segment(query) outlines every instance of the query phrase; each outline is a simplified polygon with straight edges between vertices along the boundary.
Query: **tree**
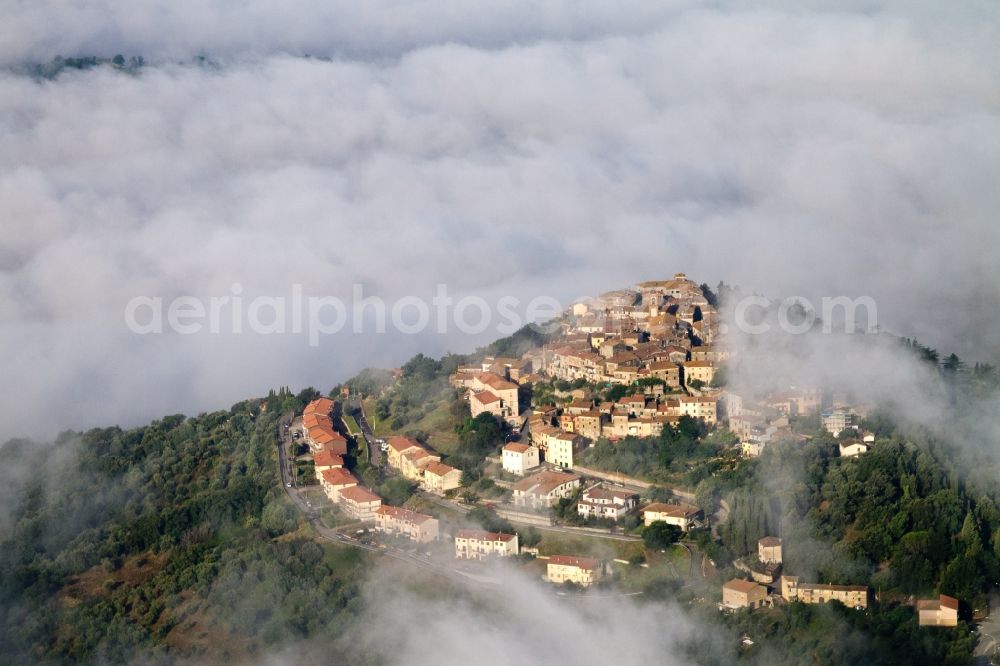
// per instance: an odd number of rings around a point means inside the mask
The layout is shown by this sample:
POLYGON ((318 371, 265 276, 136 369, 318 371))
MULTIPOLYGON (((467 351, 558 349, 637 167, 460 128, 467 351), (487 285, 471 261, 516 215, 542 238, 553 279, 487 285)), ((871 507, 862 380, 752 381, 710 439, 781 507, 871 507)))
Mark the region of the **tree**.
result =
POLYGON ((961 369, 965 365, 955 353, 952 353, 946 357, 942 364, 943 369, 948 372, 955 373, 961 369))
POLYGON ((480 506, 471 510, 467 515, 468 519, 478 524, 484 529, 491 532, 514 533, 515 531, 511 523, 506 519, 500 516, 493 511, 485 507, 480 506))
POLYGON ((642 538, 647 548, 653 549, 662 550, 677 542, 681 535, 681 531, 677 526, 670 525, 663 521, 655 521, 643 530, 642 538))
POLYGON ((710 382, 709 386, 713 388, 722 388, 727 386, 729 381, 729 376, 728 367, 725 365, 721 365, 716 369, 710 382))
POLYGON ((416 486, 409 481, 401 477, 394 477, 389 479, 377 488, 377 492, 387 504, 395 506, 400 506, 412 495, 416 486))
POLYGON ((541 539, 541 535, 539 530, 532 526, 530 526, 522 530, 518 531, 520 546, 530 548, 537 546, 541 539))
POLYGON ((297 522, 297 513, 293 507, 289 505, 285 500, 271 501, 265 508, 261 518, 261 527, 268 532, 269 536, 274 537, 284 533, 292 531, 295 527, 297 522))
MULTIPOLYGON (((716 294, 707 283, 703 283, 700 285, 700 289, 707 302, 714 308, 718 308, 719 302, 716 294)), ((720 282, 720 286, 724 285, 720 282)))
POLYGON ((907 533, 902 537, 897 545, 892 558, 892 570, 898 583, 903 590, 910 592, 919 592, 929 588, 934 584, 934 567, 927 559, 926 554, 931 535, 925 531, 907 533))

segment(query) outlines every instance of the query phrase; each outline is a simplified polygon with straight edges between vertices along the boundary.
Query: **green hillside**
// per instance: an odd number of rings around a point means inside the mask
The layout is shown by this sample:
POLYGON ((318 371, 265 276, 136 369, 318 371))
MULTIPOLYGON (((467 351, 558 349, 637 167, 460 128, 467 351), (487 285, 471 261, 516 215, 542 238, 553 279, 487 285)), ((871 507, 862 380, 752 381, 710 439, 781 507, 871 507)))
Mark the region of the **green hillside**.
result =
POLYGON ((141 654, 144 659, 202 655, 214 659, 248 656, 277 641, 311 636, 350 609, 365 568, 361 551, 317 544, 280 491, 273 434, 279 414, 301 407, 304 400, 282 392, 264 401, 242 402, 227 411, 192 417, 172 416, 134 430, 110 428, 63 434, 50 446, 12 440, 0 450, 0 484, 4 509, 0 537, 0 662, 9 663, 84 661, 126 662, 141 654))

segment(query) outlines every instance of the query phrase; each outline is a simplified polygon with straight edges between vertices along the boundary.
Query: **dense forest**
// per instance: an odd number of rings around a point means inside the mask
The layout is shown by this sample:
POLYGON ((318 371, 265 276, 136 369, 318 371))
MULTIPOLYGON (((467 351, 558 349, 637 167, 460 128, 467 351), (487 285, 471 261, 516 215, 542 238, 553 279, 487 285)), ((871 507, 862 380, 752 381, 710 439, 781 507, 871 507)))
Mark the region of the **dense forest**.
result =
POLYGON ((188 418, 174 415, 136 429, 107 428, 61 435, 51 446, 13 440, 0 449, 0 490, 3 502, 0 548, 0 662, 9 663, 92 661, 167 660, 176 655, 245 656, 280 640, 309 636, 342 615, 355 603, 365 564, 358 551, 317 544, 301 526, 278 485, 274 433, 279 414, 300 409, 312 391, 296 396, 280 390, 265 400, 239 403, 230 410, 188 418))

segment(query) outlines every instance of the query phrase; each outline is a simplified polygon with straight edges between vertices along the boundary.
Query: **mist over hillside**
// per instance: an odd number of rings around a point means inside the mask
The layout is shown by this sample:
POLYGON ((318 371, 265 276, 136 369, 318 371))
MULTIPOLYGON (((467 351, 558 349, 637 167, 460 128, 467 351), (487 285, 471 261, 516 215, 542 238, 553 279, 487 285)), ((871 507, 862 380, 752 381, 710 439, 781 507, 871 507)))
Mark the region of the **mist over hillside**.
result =
POLYGON ((495 319, 482 334, 431 328, 415 334, 340 331, 311 346, 305 334, 218 333, 137 335, 123 325, 125 307, 136 296, 207 300, 234 294, 288 298, 297 283, 306 294, 353 301, 354 284, 391 305, 407 295, 429 300, 443 283, 454 297, 519 298, 548 295, 564 305, 581 296, 682 270, 714 285, 720 279, 775 297, 871 296, 883 327, 982 362, 998 357, 996 233, 998 146, 997 13, 992 5, 795 3, 629 4, 618 9, 556 2, 446 11, 434 3, 400 6, 257 2, 236 12, 220 1, 191 7, 144 2, 102 5, 18 3, 5 16, 0 85, 0 207, 6 212, 0 254, 4 366, 20 385, 0 406, 0 430, 8 435, 54 434, 61 427, 144 422, 163 413, 217 408, 280 384, 318 385, 346 378, 366 365, 395 366, 416 352, 467 351, 498 336, 495 319), (39 78, 25 72, 58 56, 96 56, 110 64, 39 78))
POLYGON ((356 3, 314 0, 15 2, 0 20, 0 358, 8 383, 0 408, 0 658, 9 663, 288 664, 700 663, 963 664, 996 648, 1000 577, 1000 224, 1000 10, 993 2, 662 2, 356 3), (535 477, 503 463, 507 448, 551 475, 580 473, 575 486, 528 512, 522 483, 535 477), (417 524, 433 523, 437 536, 424 541, 373 527, 373 515, 349 508, 337 483, 417 524), (461 529, 521 543, 503 562, 466 562, 455 543, 461 529), (863 588, 865 603, 813 603, 789 591, 775 571, 835 594, 863 588), (612 519, 586 503, 594 487, 631 507, 612 519), (310 422, 343 449, 327 450, 310 435, 307 408, 327 404, 310 422), (549 574, 558 557, 578 562, 569 584, 549 574), (785 560, 763 562, 761 539, 781 540, 785 560), (723 588, 735 580, 748 602, 732 605, 723 588), (935 605, 947 624, 929 627, 920 612, 935 605), (429 458, 450 487, 428 485, 429 458))

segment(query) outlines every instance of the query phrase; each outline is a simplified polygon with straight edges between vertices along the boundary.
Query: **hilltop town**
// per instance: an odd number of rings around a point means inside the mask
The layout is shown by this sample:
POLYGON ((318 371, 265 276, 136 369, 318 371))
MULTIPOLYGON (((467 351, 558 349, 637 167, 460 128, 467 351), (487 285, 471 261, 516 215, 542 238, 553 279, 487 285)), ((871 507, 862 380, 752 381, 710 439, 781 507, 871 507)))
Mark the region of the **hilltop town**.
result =
POLYGON ((747 353, 724 334, 727 291, 675 275, 580 301, 543 326, 530 326, 475 351, 436 359, 418 354, 397 369, 369 369, 326 391, 281 388, 212 413, 168 416, 136 429, 102 428, 63 435, 44 451, 15 440, 0 449, 13 515, 0 550, 0 594, 18 623, 8 623, 0 648, 44 659, 129 661, 144 648, 218 661, 253 658, 284 635, 320 638, 329 626, 344 627, 331 642, 347 663, 368 663, 367 644, 352 641, 359 623, 366 623, 366 583, 378 581, 391 598, 432 596, 442 609, 467 596, 503 615, 502 591, 526 586, 567 614, 593 603, 595 621, 633 608, 657 622, 676 622, 680 611, 699 631, 673 644, 677 658, 695 662, 963 663, 995 653, 1000 632, 989 602, 1000 578, 1000 491, 986 449, 965 446, 978 418, 977 397, 998 395, 1000 376, 991 365, 966 366, 912 341, 892 339, 955 398, 944 418, 964 440, 910 425, 885 405, 864 403, 839 385, 741 380, 747 353), (54 463, 33 475, 39 457, 54 463))
MULTIPOLYGON (((447 429, 427 432, 392 415, 393 396, 418 374, 416 368, 400 368, 369 396, 348 382, 326 398, 316 398, 290 423, 292 456, 312 471, 322 495, 311 494, 310 507, 330 506, 342 536, 376 548, 420 552, 424 562, 468 573, 468 563, 508 558, 557 588, 585 589, 594 585, 624 593, 641 591, 650 578, 642 569, 668 572, 675 583, 710 591, 705 600, 724 612, 752 612, 792 603, 823 604, 833 601, 862 612, 879 596, 870 586, 808 579, 783 557, 788 537, 766 532, 780 524, 739 514, 759 534, 741 533, 747 555, 718 563, 714 558, 739 529, 728 501, 717 492, 704 492, 705 478, 734 473, 772 448, 801 447, 815 438, 806 423, 831 443, 830 455, 848 460, 867 454, 876 444, 876 434, 865 427, 874 408, 818 386, 778 386, 753 394, 735 392, 727 379, 740 358, 725 336, 715 292, 678 272, 670 279, 649 281, 576 303, 548 326, 555 331, 518 342, 516 355, 483 352, 434 371, 448 382, 441 394, 461 434, 490 432, 478 455, 465 452, 447 429), (663 454, 671 446, 670 460, 660 467, 649 457, 663 454), (381 487, 393 492, 390 502, 376 492, 381 487)), ((960 600, 942 593, 930 599, 906 598, 921 626, 956 627, 960 600)), ((310 488, 311 479, 297 477, 294 490, 310 488)))

